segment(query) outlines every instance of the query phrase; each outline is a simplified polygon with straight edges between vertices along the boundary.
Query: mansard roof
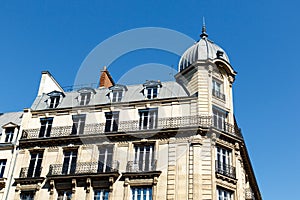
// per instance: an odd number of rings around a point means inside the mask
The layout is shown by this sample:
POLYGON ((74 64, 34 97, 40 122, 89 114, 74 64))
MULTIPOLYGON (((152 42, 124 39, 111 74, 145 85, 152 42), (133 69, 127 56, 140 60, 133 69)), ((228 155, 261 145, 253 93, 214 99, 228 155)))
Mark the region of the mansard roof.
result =
POLYGON ((22 125, 21 124, 21 123, 23 112, 7 112, 9 113, 4 113, 1 115, 0 116, 0 133, 2 132, 3 126, 10 124, 14 124, 18 126, 22 125))
MULTIPOLYGON (((161 86, 157 99, 173 98, 180 97, 185 97, 190 96, 181 85, 174 81, 168 82, 160 82, 161 86)), ((145 100, 145 97, 143 92, 144 86, 143 84, 139 84, 135 85, 130 85, 126 86, 127 90, 126 89, 121 102, 129 102, 145 100)), ((93 89, 95 92, 88 105, 98 105, 111 103, 108 94, 112 91, 108 88, 101 88, 93 89)), ((79 94, 78 91, 73 91, 69 92, 64 92, 65 96, 60 103, 57 108, 66 108, 79 106, 78 99, 79 94)), ((34 102, 31 107, 32 110, 41 110, 48 109, 47 101, 49 97, 47 94, 42 94, 44 95, 37 96, 34 102)))

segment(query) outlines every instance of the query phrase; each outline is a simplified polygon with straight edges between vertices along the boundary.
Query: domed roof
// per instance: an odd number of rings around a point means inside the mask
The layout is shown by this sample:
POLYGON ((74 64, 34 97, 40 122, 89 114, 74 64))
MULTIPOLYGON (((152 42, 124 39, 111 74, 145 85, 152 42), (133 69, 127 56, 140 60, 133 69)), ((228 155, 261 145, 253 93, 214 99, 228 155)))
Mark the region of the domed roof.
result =
POLYGON ((227 55, 224 50, 212 41, 207 38, 208 37, 205 26, 203 26, 202 29, 202 34, 199 36, 201 37, 199 41, 185 51, 181 57, 181 58, 178 65, 179 69, 179 71, 181 71, 192 64, 193 63, 199 60, 203 60, 219 58, 226 60, 229 64, 229 59, 227 55))

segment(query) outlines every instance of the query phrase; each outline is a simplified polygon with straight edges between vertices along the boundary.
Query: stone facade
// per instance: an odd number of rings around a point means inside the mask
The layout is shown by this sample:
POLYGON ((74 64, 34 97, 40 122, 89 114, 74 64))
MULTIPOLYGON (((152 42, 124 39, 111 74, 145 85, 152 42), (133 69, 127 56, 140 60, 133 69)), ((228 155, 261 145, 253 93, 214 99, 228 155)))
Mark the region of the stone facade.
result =
POLYGON ((222 57, 222 49, 209 41, 205 32, 199 42, 206 42, 207 48, 214 52, 199 52, 193 50, 189 52, 208 55, 204 60, 196 56, 186 56, 194 59, 179 63, 179 71, 173 82, 147 81, 138 85, 129 86, 115 85, 107 69, 101 71, 99 88, 82 88, 76 91, 65 92, 48 71, 43 71, 38 94, 31 108, 24 109, 21 127, 22 135, 19 141, 19 148, 8 199, 49 199, 53 200, 60 199, 84 200, 99 199, 149 200, 216 199, 233 200, 262 199, 251 165, 244 141, 235 119, 233 110, 232 87, 236 73, 230 64, 227 57, 222 57))

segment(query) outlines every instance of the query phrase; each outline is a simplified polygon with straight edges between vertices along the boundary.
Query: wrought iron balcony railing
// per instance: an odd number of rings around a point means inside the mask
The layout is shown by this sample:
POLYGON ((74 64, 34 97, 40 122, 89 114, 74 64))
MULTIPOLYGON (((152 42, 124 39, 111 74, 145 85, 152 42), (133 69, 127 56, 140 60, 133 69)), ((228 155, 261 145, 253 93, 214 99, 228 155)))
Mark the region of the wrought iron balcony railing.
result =
POLYGON ((216 173, 218 173, 228 177, 233 178, 235 179, 236 177, 236 172, 235 167, 232 166, 221 162, 220 161, 216 161, 216 173))
MULTIPOLYGON (((220 127, 214 126, 213 119, 211 116, 202 116, 197 115, 193 116, 172 117, 166 118, 159 118, 155 127, 151 126, 146 130, 158 130, 163 129, 174 128, 191 127, 200 126, 208 128, 212 126, 222 131, 224 131, 234 135, 240 136, 240 130, 236 127, 228 123, 224 123, 224 126, 220 127)), ((133 120, 129 121, 120 121, 118 124, 118 132, 140 131, 141 129, 140 125, 138 120, 133 120)), ((82 133, 83 135, 96 134, 106 134, 109 132, 105 131, 105 123, 97 123, 95 124, 86 124, 82 133)), ((71 136, 69 135, 75 136, 72 133, 72 126, 62 126, 58 127, 52 127, 51 132, 49 137, 54 137, 71 136)), ((40 129, 38 128, 36 129, 29 129, 23 130, 22 135, 22 139, 26 139, 39 138, 39 133, 40 129)), ((145 127, 141 128, 145 131, 145 127)))
POLYGON ((150 162, 146 160, 147 161, 141 161, 137 162, 133 161, 128 161, 126 168, 126 171, 129 172, 143 172, 156 171, 157 160, 152 160, 154 161, 150 162))
POLYGON ((212 89, 212 93, 214 97, 216 97, 225 101, 225 94, 224 94, 219 91, 212 89))
POLYGON ((117 172, 119 168, 119 162, 117 161, 113 161, 110 165, 101 163, 102 162, 81 162, 77 163, 74 165, 52 164, 50 165, 49 170, 48 176, 61 175, 72 175, 89 174, 106 173, 113 172, 117 172))
POLYGON ((42 169, 42 167, 28 168, 30 167, 23 167, 22 169, 21 167, 20 176, 18 177, 23 178, 35 178, 40 177, 42 169))

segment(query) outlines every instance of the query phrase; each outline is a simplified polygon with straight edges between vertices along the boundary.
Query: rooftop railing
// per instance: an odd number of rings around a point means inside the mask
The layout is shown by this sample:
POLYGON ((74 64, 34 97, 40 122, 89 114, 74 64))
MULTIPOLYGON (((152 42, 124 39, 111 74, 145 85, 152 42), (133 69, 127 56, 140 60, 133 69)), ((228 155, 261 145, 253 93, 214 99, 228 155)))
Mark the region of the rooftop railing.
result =
MULTIPOLYGON (((161 118, 157 119, 155 125, 152 124, 148 126, 143 125, 142 127, 138 120, 122 121, 118 122, 118 132, 128 132, 146 130, 159 130, 175 128, 194 127, 200 126, 206 128, 214 127, 215 128, 230 134, 237 136, 241 136, 240 131, 237 127, 231 124, 225 122, 223 126, 214 126, 213 119, 211 116, 194 116, 189 116, 175 117, 161 118)), ((75 133, 72 126, 66 126, 52 127, 51 132, 49 137, 60 137, 74 135, 82 135, 99 134, 103 134, 110 133, 105 130, 106 123, 96 123, 94 124, 85 124, 83 131, 75 133)), ((40 128, 35 129, 29 129, 23 130, 22 135, 22 139, 28 139, 39 138, 39 135, 45 135, 40 133, 40 128)))

